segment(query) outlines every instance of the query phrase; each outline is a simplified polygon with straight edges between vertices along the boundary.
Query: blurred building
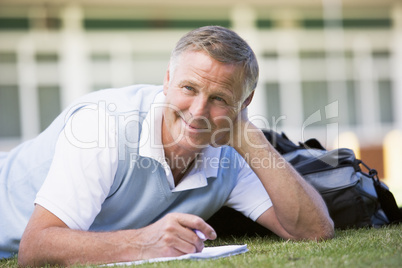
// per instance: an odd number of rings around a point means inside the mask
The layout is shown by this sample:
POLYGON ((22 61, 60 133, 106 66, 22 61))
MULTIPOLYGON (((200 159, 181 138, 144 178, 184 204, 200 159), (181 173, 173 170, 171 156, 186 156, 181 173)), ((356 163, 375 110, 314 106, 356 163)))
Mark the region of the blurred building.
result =
MULTIPOLYGON (((295 142, 315 137, 330 149, 343 144, 343 133, 352 133, 360 149, 361 158, 380 171, 380 176, 384 178, 383 141, 392 130, 402 131, 402 2, 395 0, 356 0, 352 1, 324 0, 297 1, 293 0, 254 0, 244 1, 124 0, 104 1, 88 0, 64 1, 0 0, 0 150, 8 150, 22 141, 34 137, 50 124, 57 114, 74 99, 90 91, 139 83, 161 84, 167 67, 170 53, 176 42, 183 34, 196 27, 206 25, 221 25, 234 29, 250 43, 258 57, 261 71, 259 86, 249 113, 259 126, 285 132, 295 142)), ((353 140, 346 137, 346 142, 353 140)))

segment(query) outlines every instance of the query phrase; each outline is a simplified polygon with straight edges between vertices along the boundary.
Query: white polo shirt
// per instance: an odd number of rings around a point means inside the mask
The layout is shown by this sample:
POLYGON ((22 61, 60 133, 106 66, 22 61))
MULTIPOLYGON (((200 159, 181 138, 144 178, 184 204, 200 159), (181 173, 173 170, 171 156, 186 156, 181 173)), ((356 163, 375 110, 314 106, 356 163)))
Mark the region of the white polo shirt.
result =
MULTIPOLYGON (((60 134, 56 146, 53 161, 45 181, 36 198, 34 203, 41 205, 58 217, 71 229, 88 230, 102 210, 104 202, 110 197, 119 164, 119 149, 117 137, 116 116, 112 116, 110 112, 111 106, 103 107, 98 104, 91 104, 84 107, 70 116, 64 129, 60 134)), ((206 147, 201 154, 192 170, 175 186, 171 170, 165 160, 163 148, 161 144, 162 105, 166 96, 161 92, 156 95, 153 103, 154 107, 147 113, 143 122, 140 136, 138 153, 140 157, 153 159, 162 165, 171 192, 176 193, 205 187, 209 184, 207 178, 218 176, 219 168, 214 160, 219 159, 223 148, 206 147)), ((245 215, 255 220, 265 211, 273 205, 260 181, 242 158, 242 168, 239 173, 236 184, 224 204, 241 212, 245 215)), ((131 178, 135 180, 135 173, 131 178)), ((128 224, 122 228, 128 228, 128 224)), ((149 172, 153 172, 151 167, 149 172)))

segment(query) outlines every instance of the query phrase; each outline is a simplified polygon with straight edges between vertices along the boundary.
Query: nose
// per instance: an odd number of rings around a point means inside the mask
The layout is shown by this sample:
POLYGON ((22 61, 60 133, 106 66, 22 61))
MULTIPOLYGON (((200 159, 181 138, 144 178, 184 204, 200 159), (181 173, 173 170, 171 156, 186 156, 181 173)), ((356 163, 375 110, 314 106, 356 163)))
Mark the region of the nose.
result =
POLYGON ((189 111, 192 116, 193 117, 197 118, 198 117, 208 117, 209 106, 208 99, 208 98, 201 95, 196 95, 192 100, 189 109, 189 111))

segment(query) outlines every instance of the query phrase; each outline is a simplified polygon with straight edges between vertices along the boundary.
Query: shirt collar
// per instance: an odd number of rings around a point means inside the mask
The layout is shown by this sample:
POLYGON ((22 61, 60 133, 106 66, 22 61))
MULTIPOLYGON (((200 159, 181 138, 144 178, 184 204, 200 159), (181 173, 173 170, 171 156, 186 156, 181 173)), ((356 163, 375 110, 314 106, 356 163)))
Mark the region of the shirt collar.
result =
POLYGON ((163 109, 165 101, 165 95, 161 91, 156 97, 142 125, 142 129, 140 137, 139 156, 152 158, 162 164, 171 190, 175 192, 183 191, 198 188, 205 187, 208 183, 206 178, 213 177, 217 177, 219 166, 221 148, 216 148, 209 146, 204 149, 197 157, 192 168, 179 183, 176 187, 174 181, 171 169, 165 159, 161 136, 162 128, 163 109))

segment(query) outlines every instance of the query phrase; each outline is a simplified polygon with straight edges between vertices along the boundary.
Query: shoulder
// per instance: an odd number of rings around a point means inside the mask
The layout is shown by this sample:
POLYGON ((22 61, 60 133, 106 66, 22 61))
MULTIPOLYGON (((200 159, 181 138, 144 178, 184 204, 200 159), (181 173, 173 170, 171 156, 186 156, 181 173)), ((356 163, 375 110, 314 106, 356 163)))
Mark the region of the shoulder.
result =
POLYGON ((105 89, 87 94, 79 98, 75 101, 66 109, 68 114, 70 114, 82 107, 92 105, 102 107, 111 112, 124 112, 136 110, 147 110, 159 93, 163 91, 162 86, 148 85, 134 85, 120 88, 113 88, 105 89))

